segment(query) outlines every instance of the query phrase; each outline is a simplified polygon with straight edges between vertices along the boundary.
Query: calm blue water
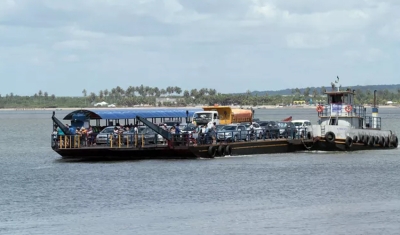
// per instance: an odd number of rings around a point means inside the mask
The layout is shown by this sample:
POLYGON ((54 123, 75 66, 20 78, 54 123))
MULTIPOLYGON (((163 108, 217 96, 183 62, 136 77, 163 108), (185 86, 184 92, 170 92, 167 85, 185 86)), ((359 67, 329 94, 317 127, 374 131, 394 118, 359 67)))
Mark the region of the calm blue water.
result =
MULTIPOLYGON (((187 160, 81 163, 65 163, 50 149, 51 111, 0 111, 0 162, 0 234, 172 234, 385 234, 398 234, 400 230, 400 150, 369 151, 352 153, 307 153, 264 155, 248 157, 231 157, 209 160, 187 160)), ((280 109, 276 110, 256 110, 256 116, 266 120, 281 119, 291 115, 296 119, 311 119, 314 123, 317 119, 315 109, 280 109)), ((400 109, 380 109, 384 128, 400 132, 400 109)), ((56 113, 59 118, 65 116, 66 111, 56 113)))

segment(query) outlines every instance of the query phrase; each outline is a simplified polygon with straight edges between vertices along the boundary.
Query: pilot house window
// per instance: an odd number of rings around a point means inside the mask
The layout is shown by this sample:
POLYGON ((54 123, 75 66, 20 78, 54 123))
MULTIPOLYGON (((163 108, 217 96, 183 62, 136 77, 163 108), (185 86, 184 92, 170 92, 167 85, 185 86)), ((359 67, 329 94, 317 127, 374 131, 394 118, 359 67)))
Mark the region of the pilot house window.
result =
POLYGON ((338 120, 335 118, 331 118, 330 121, 329 125, 337 125, 338 120))
POLYGON ((343 103, 344 99, 343 101, 343 96, 341 95, 332 95, 331 98, 331 103, 343 103))

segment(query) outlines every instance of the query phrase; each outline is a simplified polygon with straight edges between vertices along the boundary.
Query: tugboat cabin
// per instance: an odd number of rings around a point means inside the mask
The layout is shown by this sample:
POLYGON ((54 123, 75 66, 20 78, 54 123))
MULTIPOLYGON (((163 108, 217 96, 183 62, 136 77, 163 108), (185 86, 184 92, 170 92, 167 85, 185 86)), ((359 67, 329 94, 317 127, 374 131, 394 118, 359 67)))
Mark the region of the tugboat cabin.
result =
MULTIPOLYGON (((362 105, 355 105, 355 92, 348 89, 344 91, 340 91, 339 89, 336 91, 326 91, 325 93, 327 96, 327 105, 318 105, 317 110, 321 125, 330 126, 344 126, 353 128, 358 129, 372 129, 381 130, 381 118, 377 117, 378 109, 375 104, 372 110, 372 116, 366 116, 366 108, 362 105)), ((374 92, 374 96, 376 95, 374 92)))

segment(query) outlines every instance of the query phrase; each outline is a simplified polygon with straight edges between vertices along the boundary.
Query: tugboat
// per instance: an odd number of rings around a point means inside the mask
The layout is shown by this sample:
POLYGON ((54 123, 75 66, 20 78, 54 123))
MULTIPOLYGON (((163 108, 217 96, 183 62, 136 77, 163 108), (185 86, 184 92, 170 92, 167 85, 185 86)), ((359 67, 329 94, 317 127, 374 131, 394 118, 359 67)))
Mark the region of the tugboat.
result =
POLYGON ((312 125, 309 134, 314 141, 311 145, 305 145, 306 149, 310 150, 333 151, 349 151, 375 149, 386 149, 398 147, 398 137, 390 130, 381 130, 381 119, 378 115, 378 108, 376 104, 376 89, 374 92, 374 102, 371 116, 367 116, 365 106, 354 104, 355 91, 348 89, 341 91, 340 86, 335 89, 340 77, 338 77, 335 83, 331 83, 332 87, 332 91, 325 91, 327 98, 327 105, 318 105, 316 109, 320 119, 318 125, 312 125))

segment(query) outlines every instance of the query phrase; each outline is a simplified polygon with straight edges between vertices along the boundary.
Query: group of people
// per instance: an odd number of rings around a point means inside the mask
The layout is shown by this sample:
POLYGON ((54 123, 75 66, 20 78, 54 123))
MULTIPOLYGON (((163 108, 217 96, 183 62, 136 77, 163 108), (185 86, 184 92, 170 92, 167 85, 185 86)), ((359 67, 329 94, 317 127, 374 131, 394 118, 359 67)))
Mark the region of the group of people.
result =
POLYGON ((177 124, 173 126, 172 125, 169 129, 167 125, 168 124, 163 123, 159 124, 160 127, 165 130, 170 132, 170 133, 174 135, 178 135, 181 134, 180 125, 179 123, 175 123, 177 124))
POLYGON ((200 144, 215 144, 216 142, 216 137, 217 131, 216 122, 214 122, 211 126, 207 125, 199 125, 198 127, 198 131, 197 131, 199 134, 197 139, 197 143, 200 144))
POLYGON ((76 127, 65 124, 66 130, 67 128, 71 135, 71 138, 65 138, 66 135, 63 130, 59 127, 54 127, 53 132, 53 139, 55 143, 60 144, 67 147, 71 144, 70 141, 72 142, 74 146, 78 144, 78 143, 82 146, 90 146, 94 145, 95 141, 95 136, 92 128, 90 125, 87 130, 85 127, 76 127))

